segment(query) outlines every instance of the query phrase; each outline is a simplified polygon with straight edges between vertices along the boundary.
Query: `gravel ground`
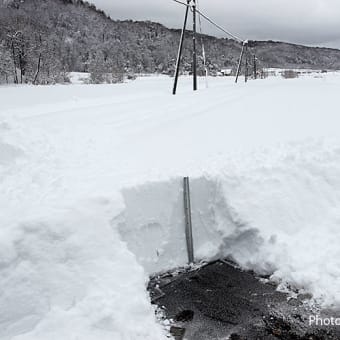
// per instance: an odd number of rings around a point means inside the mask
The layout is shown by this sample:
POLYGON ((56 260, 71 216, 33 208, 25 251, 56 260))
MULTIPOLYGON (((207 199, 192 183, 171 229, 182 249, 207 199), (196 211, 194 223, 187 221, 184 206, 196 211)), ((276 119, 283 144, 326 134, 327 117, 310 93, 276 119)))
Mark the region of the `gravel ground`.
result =
MULTIPOLYGON (((167 318, 173 320, 171 330, 176 340, 185 339, 189 340, 264 339, 326 339, 340 339, 340 326, 322 327, 309 326, 309 315, 315 315, 315 311, 311 309, 308 295, 299 295, 295 298, 291 298, 288 294, 278 292, 275 285, 267 280, 261 280, 252 272, 243 271, 231 263, 224 261, 218 261, 194 270, 186 270, 169 272, 160 276, 151 277, 149 287, 150 295, 154 303, 163 309, 167 318)), ((340 317, 340 312, 328 311, 318 312, 323 317, 340 317)))

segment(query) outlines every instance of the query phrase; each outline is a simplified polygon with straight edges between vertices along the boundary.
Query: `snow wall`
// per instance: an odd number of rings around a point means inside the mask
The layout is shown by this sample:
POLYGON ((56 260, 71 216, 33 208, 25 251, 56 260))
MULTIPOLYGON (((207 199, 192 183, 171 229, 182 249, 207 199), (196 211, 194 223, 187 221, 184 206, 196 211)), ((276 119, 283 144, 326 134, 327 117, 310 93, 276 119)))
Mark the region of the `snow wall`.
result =
POLYGON ((68 190, 70 185, 63 186, 62 181, 49 162, 51 158, 49 146, 42 141, 28 140, 25 129, 15 128, 18 124, 0 121, 0 315, 0 340, 157 340, 166 339, 166 334, 162 326, 156 322, 155 312, 146 289, 148 278, 144 271, 110 223, 113 217, 119 214, 123 208, 121 196, 118 190, 111 190, 107 195, 89 198, 86 194, 84 200, 72 196, 75 190, 68 190), (31 152, 37 145, 42 153, 31 152), (46 184, 48 191, 42 189, 46 184), (39 167, 31 166, 39 163, 39 167))
POLYGON ((11 241, 6 240, 5 233, 1 232, 0 251, 0 339, 30 340, 45 339, 55 340, 68 339, 108 340, 117 339, 162 339, 163 333, 160 326, 155 323, 154 311, 150 304, 145 287, 147 280, 142 268, 136 264, 134 257, 126 248, 112 230, 108 222, 92 213, 74 210, 65 213, 63 218, 35 221, 20 225, 11 241))
MULTIPOLYGON (((183 178, 177 178, 166 182, 150 183, 136 188, 126 189, 122 191, 126 208, 124 212, 114 219, 113 223, 118 229, 122 238, 126 242, 128 247, 136 256, 137 260, 144 268, 150 274, 185 265, 188 260, 185 233, 185 224, 183 194, 183 178)), ((257 238, 256 232, 245 226, 226 201, 221 183, 217 180, 203 177, 192 179, 190 183, 192 212, 193 234, 195 256, 197 260, 210 259, 223 255, 225 249, 229 248, 230 237, 239 236, 242 240, 254 232, 254 242, 257 238)))

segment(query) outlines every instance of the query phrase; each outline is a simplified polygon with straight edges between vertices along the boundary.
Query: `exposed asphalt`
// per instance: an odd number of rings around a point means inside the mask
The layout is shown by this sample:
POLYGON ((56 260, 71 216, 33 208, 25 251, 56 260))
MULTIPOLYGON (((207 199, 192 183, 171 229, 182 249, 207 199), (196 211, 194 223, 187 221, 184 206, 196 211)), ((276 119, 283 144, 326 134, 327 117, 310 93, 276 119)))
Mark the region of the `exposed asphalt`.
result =
MULTIPOLYGON (((340 340, 340 326, 322 327, 309 326, 309 316, 316 314, 310 307, 308 295, 299 295, 295 298, 291 298, 288 294, 278 292, 276 286, 268 280, 261 280, 252 272, 243 271, 232 264, 224 261, 217 261, 195 270, 178 272, 171 272, 150 278, 149 291, 153 302, 163 309, 167 319, 173 319, 171 331, 176 340, 229 340, 264 340, 268 339, 299 340, 340 340)), ((340 317, 340 312, 324 311, 318 314, 324 317, 340 317)))

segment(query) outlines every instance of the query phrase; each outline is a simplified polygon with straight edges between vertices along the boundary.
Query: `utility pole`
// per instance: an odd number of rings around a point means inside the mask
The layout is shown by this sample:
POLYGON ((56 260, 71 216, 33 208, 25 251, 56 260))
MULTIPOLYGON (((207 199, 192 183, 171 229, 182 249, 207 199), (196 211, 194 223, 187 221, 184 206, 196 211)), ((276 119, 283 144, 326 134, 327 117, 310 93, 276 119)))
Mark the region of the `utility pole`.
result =
POLYGON ((184 38, 185 34, 188 16, 189 8, 191 0, 187 0, 187 3, 185 15, 184 22, 181 34, 180 43, 178 51, 178 53, 176 65, 175 77, 173 91, 173 95, 175 95, 176 94, 178 81, 180 66, 181 59, 183 47, 184 38))
POLYGON ((196 41, 197 13, 196 0, 187 0, 185 15, 184 22, 181 34, 180 42, 178 52, 176 65, 174 85, 173 88, 173 95, 175 95, 177 91, 178 79, 179 78, 180 66, 182 56, 183 46, 185 34, 187 23, 188 15, 190 7, 192 8, 193 16, 193 59, 192 63, 193 85, 193 90, 196 91, 198 87, 197 82, 197 54, 196 41))
POLYGON ((245 61, 245 82, 249 81, 248 80, 248 76, 249 72, 248 67, 248 62, 249 64, 248 57, 249 57, 248 54, 248 44, 246 44, 245 49, 246 60, 245 61))
POLYGON ((239 76, 241 71, 242 63, 244 54, 245 46, 246 42, 243 42, 242 44, 242 48, 239 60, 236 76, 235 83, 239 82, 238 81, 239 76))
POLYGON ((193 7, 192 5, 193 13, 193 71, 193 90, 196 91, 197 89, 197 60, 196 41, 196 0, 193 0, 193 7))

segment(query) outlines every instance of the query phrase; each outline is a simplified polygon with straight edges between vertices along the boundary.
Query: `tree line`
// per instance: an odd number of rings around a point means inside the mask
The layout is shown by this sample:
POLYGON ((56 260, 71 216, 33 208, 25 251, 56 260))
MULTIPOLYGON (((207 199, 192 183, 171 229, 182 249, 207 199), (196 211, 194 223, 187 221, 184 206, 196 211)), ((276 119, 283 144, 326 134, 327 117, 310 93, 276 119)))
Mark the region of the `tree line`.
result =
MULTIPOLYGON (((180 34, 179 30, 171 30, 159 24, 150 22, 136 22, 131 20, 121 21, 115 21, 91 4, 80 0, 13 0, 2 4, 0 12, 0 81, 5 82, 43 84, 59 83, 67 80, 67 74, 72 71, 90 73, 92 82, 96 83, 121 81, 126 76, 142 73, 154 73, 173 74, 175 66, 178 42, 180 34)), ((205 36, 201 36, 209 52, 209 56, 207 61, 209 69, 213 73, 226 66, 236 65, 239 47, 234 41, 205 36)), ((183 60, 183 72, 191 72, 191 40, 188 33, 183 60)), ((202 57, 199 57, 199 73, 204 74, 202 57)))
MULTIPOLYGON (((180 31, 166 28, 160 24, 150 22, 120 21, 114 20, 91 4, 80 0, 0 0, 0 82, 42 84, 53 84, 67 81, 68 73, 73 71, 80 72, 90 72, 92 83, 118 82, 127 76, 142 73, 154 73, 173 74, 175 66, 180 31)), ((282 43, 268 42, 253 42, 252 49, 266 67, 319 68, 340 69, 340 50, 318 49, 282 43)), ((207 58, 207 67, 212 75, 224 68, 236 68, 241 46, 233 40, 212 37, 205 35, 198 35, 199 74, 204 74, 201 43, 204 42, 207 58)), ((190 33, 188 31, 183 53, 182 72, 191 73, 192 47, 190 33)))

